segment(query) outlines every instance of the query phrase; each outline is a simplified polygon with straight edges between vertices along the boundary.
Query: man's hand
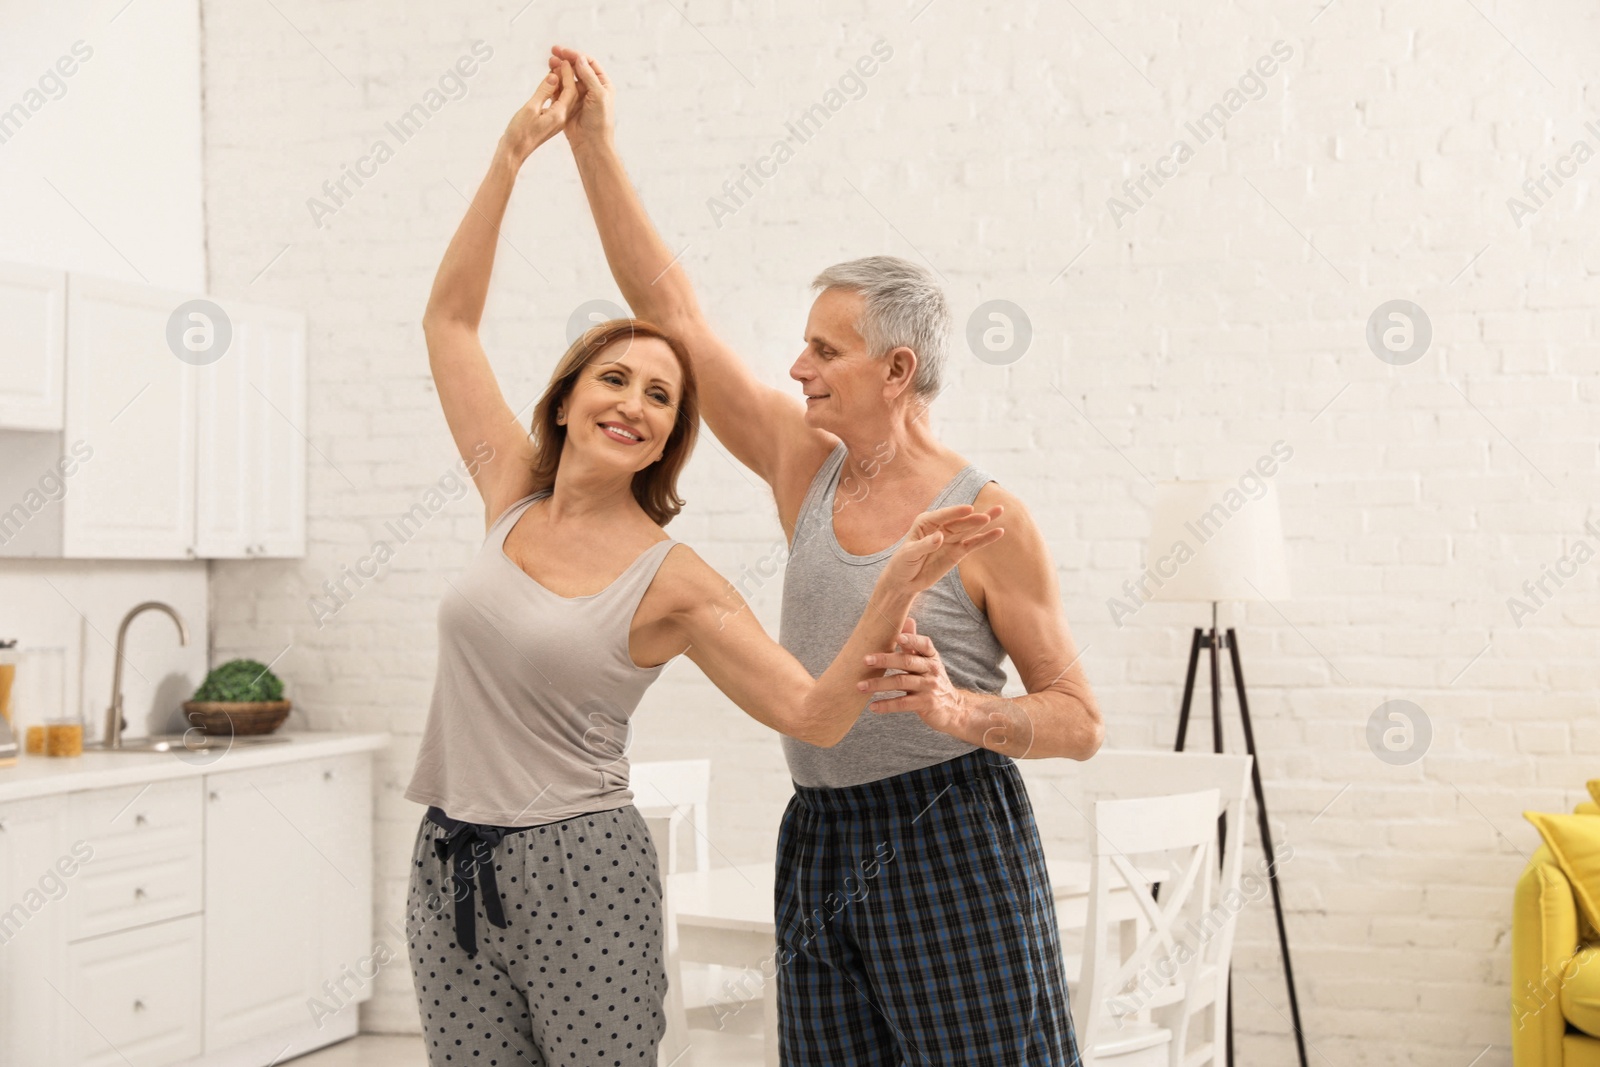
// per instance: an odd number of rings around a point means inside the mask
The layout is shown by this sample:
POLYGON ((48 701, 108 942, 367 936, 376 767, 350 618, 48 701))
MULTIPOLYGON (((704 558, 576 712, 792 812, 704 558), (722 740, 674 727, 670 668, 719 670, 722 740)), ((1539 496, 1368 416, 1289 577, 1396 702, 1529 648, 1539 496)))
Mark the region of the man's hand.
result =
POLYGON ((880 697, 868 705, 870 710, 881 713, 914 712, 932 727, 944 733, 956 735, 969 718, 969 712, 962 692, 954 687, 930 638, 917 634, 915 620, 908 618, 894 652, 869 654, 865 658, 866 666, 885 668, 885 679, 861 681, 857 688, 880 697), (897 690, 906 694, 896 697, 886 695, 897 690), (884 684, 890 680, 894 683, 892 687, 884 684))
POLYGON ((866 665, 904 673, 886 674, 884 679, 860 682, 857 689, 877 695, 893 693, 885 683, 891 680, 902 696, 883 695, 868 704, 869 709, 877 713, 914 712, 935 730, 987 749, 1021 758, 1027 755, 1033 740, 1032 724, 1025 711, 1013 701, 991 699, 956 688, 948 676, 944 664, 930 638, 916 634, 914 619, 909 619, 896 647, 900 651, 866 655, 866 665))
POLYGON ((589 145, 602 145, 610 143, 614 127, 613 89, 608 77, 597 60, 573 49, 554 45, 549 61, 553 72, 561 63, 568 64, 576 74, 578 85, 578 96, 564 129, 573 151, 589 145))
POLYGON ((578 99, 577 79, 570 64, 562 61, 543 79, 531 98, 513 116, 501 140, 502 147, 519 166, 530 154, 567 124, 570 111, 578 99))

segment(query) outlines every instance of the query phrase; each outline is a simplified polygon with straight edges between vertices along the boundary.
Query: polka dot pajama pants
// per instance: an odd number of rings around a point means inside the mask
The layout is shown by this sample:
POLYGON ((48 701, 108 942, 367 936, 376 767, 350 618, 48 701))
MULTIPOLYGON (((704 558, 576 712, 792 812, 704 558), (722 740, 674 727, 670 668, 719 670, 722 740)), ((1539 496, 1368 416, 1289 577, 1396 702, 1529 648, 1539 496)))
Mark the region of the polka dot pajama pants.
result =
POLYGON ((502 929, 486 919, 480 890, 474 894, 477 953, 471 958, 457 943, 451 878, 433 843, 447 832, 423 818, 413 852, 406 925, 411 963, 430 1067, 471 1064, 483 1067, 617 1067, 654 1066, 665 1023, 662 1005, 667 985, 662 963, 661 889, 652 839, 637 809, 627 806, 507 834, 493 852, 494 876, 508 926, 502 929))

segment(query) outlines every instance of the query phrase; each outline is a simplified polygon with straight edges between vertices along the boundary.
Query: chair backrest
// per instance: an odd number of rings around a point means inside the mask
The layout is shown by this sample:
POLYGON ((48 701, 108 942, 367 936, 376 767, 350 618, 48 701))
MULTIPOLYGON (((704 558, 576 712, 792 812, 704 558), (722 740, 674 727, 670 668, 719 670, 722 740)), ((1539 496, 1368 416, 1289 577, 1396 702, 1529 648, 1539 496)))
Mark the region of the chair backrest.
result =
POLYGON ((1251 794, 1250 767, 1252 758, 1247 754, 1221 754, 1156 750, 1103 750, 1083 764, 1082 782, 1086 800, 1158 796, 1216 788, 1225 808, 1233 802, 1243 803, 1251 794))
MULTIPOLYGON (((1084 765, 1082 779, 1084 798, 1090 808, 1099 799, 1166 795, 1216 788, 1228 827, 1213 899, 1223 904, 1204 917, 1202 933, 1194 947, 1202 963, 1207 966, 1215 987, 1208 991, 1198 983, 1191 983, 1189 1002, 1158 1013, 1174 1032, 1173 1063, 1189 1062, 1200 1040, 1195 1012, 1208 1009, 1217 1019, 1225 1017, 1229 990, 1227 980, 1236 929, 1241 878, 1244 865, 1247 817, 1253 809, 1251 755, 1135 750, 1103 750, 1084 765)), ((1220 1040, 1220 1030, 1213 1024, 1211 1040, 1220 1040)))
POLYGON ((1185 793, 1093 802, 1091 886, 1077 1021, 1083 1047, 1094 1061, 1096 1049, 1129 1021, 1147 1023, 1152 1010, 1182 1002, 1201 962, 1189 944, 1190 931, 1212 911, 1216 881, 1214 875, 1217 820, 1221 805, 1219 790, 1213 788, 1185 793), (1132 937, 1119 938, 1115 947, 1110 934, 1119 918, 1112 899, 1114 894, 1131 899, 1138 919, 1132 937), (1151 888, 1151 867, 1159 868, 1159 902, 1151 888))
MULTIPOLYGON (((1084 764, 1083 787, 1085 801, 1092 807, 1096 800, 1162 796, 1216 788, 1227 828, 1214 897, 1221 899, 1240 887, 1247 817, 1253 799, 1250 755, 1132 750, 1101 751, 1084 764)), ((1207 960, 1225 971, 1231 957, 1234 912, 1229 914, 1225 936, 1209 938, 1204 945, 1207 960)))
POLYGON ((688 823, 695 833, 694 864, 692 871, 709 870, 709 839, 706 835, 709 800, 710 761, 706 759, 665 761, 637 762, 630 766, 630 783, 635 806, 648 821, 663 821, 666 827, 666 838, 661 847, 660 865, 663 874, 679 873, 678 843, 681 827, 688 823))

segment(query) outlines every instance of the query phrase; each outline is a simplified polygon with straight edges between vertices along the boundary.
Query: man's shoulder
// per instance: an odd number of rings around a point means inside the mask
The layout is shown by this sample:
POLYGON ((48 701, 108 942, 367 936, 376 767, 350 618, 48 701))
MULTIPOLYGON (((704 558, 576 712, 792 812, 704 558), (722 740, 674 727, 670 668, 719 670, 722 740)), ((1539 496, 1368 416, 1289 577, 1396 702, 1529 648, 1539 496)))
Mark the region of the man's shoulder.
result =
POLYGON ((1005 531, 1005 535, 997 542, 971 555, 960 565, 964 574, 969 574, 980 587, 986 587, 993 579, 1008 576, 1032 576, 1039 565, 1049 563, 1049 555, 1042 531, 1021 498, 995 481, 990 481, 981 488, 973 502, 974 509, 982 511, 999 504, 1004 510, 996 525, 1005 531))
POLYGON ((1022 499, 995 480, 990 480, 980 488, 973 502, 973 506, 979 510, 983 510, 998 504, 1005 508, 1007 518, 1014 514, 1027 515, 1027 510, 1022 499))

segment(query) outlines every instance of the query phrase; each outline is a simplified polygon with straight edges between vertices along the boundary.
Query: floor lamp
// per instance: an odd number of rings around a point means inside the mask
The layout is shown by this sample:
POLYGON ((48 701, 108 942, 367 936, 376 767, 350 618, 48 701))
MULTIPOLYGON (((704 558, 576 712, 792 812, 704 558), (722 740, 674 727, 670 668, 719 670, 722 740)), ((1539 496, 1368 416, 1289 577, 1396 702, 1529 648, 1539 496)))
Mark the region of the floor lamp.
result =
MULTIPOLYGON (((1238 639, 1234 629, 1218 630, 1218 603, 1225 601, 1275 601, 1289 597, 1289 584, 1278 502, 1271 481, 1252 475, 1240 482, 1212 481, 1165 482, 1159 486, 1141 586, 1152 600, 1210 603, 1211 627, 1193 631, 1174 750, 1184 751, 1201 651, 1209 651, 1212 751, 1223 752, 1221 652, 1228 651, 1245 746, 1249 754, 1259 833, 1268 862, 1269 881, 1300 1067, 1308 1065, 1267 810, 1242 671, 1238 639)), ((1233 1003, 1230 970, 1227 1021, 1227 1063, 1233 1066, 1233 1003)), ((1219 840, 1226 846, 1226 816, 1219 820, 1219 840)))

